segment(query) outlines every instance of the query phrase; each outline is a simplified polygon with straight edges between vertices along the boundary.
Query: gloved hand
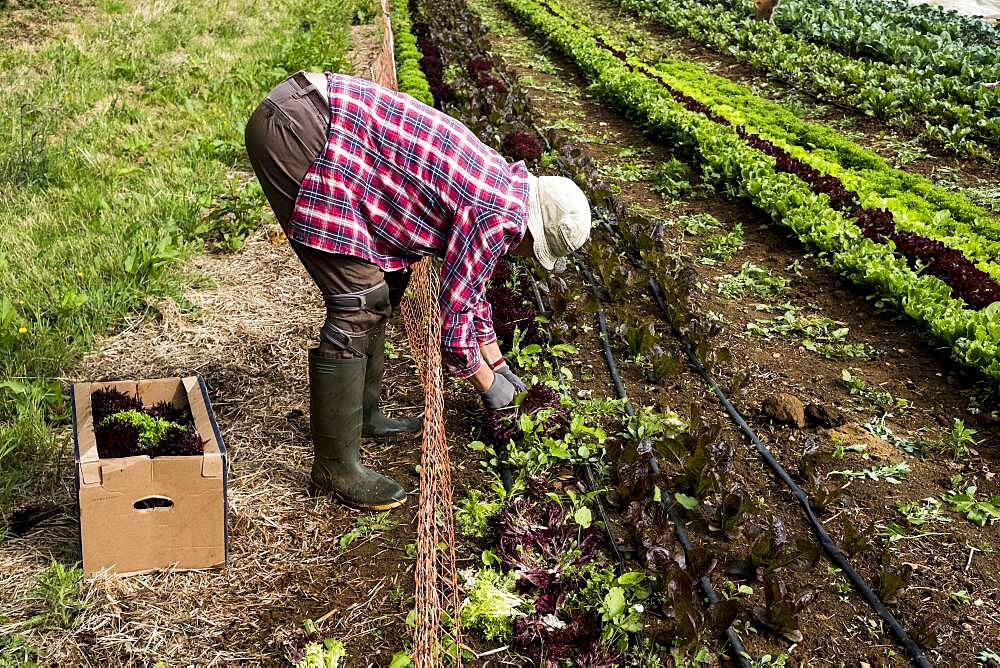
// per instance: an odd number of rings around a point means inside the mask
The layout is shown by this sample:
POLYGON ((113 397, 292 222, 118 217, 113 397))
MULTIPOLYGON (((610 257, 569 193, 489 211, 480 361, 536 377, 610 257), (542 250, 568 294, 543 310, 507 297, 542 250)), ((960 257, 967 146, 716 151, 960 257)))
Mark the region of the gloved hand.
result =
POLYGON ((499 373, 495 373, 493 382, 489 389, 481 394, 484 405, 487 409, 496 410, 510 406, 516 394, 516 389, 507 378, 499 373))
POLYGON ((502 361, 501 366, 494 368, 494 373, 504 376, 514 387, 518 393, 527 391, 527 388, 524 382, 511 370, 506 361, 502 361))

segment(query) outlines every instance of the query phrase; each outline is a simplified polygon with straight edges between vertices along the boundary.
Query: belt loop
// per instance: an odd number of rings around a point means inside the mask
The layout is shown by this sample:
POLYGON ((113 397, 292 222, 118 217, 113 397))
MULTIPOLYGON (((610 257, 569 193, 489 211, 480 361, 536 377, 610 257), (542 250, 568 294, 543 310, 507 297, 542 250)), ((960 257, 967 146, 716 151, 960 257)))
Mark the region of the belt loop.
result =
POLYGON ((308 92, 315 89, 315 87, 305 75, 303 71, 300 70, 291 77, 294 82, 299 85, 300 90, 304 92, 308 92))
MULTIPOLYGON (((294 83, 298 85, 300 89, 300 97, 305 97, 311 102, 323 120, 329 122, 330 110, 323 93, 306 77, 304 72, 300 70, 291 77, 294 83)), ((327 80, 325 73, 324 74, 324 80, 327 80)))

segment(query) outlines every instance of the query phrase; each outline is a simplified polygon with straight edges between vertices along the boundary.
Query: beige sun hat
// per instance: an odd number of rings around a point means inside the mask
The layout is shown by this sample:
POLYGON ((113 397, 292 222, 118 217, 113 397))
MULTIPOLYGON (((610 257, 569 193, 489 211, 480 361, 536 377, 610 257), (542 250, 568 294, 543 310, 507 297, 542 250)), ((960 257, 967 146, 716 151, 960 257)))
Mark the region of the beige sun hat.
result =
POLYGON ((533 254, 545 269, 551 271, 558 260, 580 248, 589 238, 591 226, 591 211, 586 195, 571 179, 557 176, 546 176, 536 177, 532 175, 530 181, 528 216, 528 228, 533 238, 533 254))

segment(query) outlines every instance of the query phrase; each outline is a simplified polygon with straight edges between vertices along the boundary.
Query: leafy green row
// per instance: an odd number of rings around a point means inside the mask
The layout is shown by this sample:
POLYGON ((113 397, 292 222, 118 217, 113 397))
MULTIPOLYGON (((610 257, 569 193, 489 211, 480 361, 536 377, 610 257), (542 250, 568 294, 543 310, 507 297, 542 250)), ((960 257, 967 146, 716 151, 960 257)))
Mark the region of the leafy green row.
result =
POLYGON ((835 130, 816 124, 803 121, 778 104, 762 99, 743 86, 709 73, 697 64, 671 59, 656 64, 657 71, 667 77, 671 86, 707 105, 716 113, 776 144, 815 169, 840 179, 845 186, 859 195, 863 207, 890 209, 898 228, 940 241, 962 252, 981 269, 1000 281, 1000 222, 962 196, 936 186, 924 177, 893 169, 880 156, 854 143, 835 130))
POLYGON ((820 3, 815 0, 784 0, 774 13, 774 23, 783 31, 795 34, 815 43, 826 45, 853 57, 865 58, 908 66, 918 71, 953 76, 967 82, 990 82, 1000 80, 1000 53, 995 47, 966 42, 950 33, 924 33, 909 25, 905 16, 886 12, 883 0, 830 0, 820 3))
MULTIPOLYGON (((896 228, 939 241, 963 253, 983 271, 1000 281, 1000 222, 962 196, 936 186, 924 177, 893 169, 878 155, 852 142, 837 131, 818 124, 803 121, 780 105, 761 98, 744 86, 708 72, 701 65, 687 61, 667 58, 656 63, 656 74, 673 88, 708 106, 717 114, 776 144, 800 160, 823 173, 840 179, 846 187, 859 195, 862 207, 886 208, 892 211, 896 228)), ((629 45, 617 41, 613 46, 624 52, 635 52, 629 45)), ((550 4, 552 9, 572 23, 574 19, 550 4)), ((602 35, 604 42, 614 42, 614 37, 602 35)))
POLYGON ((747 145, 734 131, 678 104, 660 83, 630 70, 614 55, 598 46, 590 34, 572 27, 567 21, 552 14, 532 0, 504 0, 513 11, 579 66, 595 91, 680 149, 690 151, 702 164, 705 172, 794 231, 802 241, 820 250, 833 268, 857 283, 872 288, 887 301, 926 326, 935 335, 952 346, 955 358, 1000 380, 1000 306, 994 305, 979 311, 964 310, 962 301, 952 298, 948 286, 935 277, 917 274, 886 245, 874 243, 864 237, 857 226, 829 206, 827 198, 815 195, 804 182, 792 175, 776 172, 774 160, 747 145))
POLYGON ((922 133, 924 137, 941 143, 950 150, 983 152, 976 140, 995 145, 1000 142, 1000 89, 965 83, 954 77, 925 73, 903 66, 859 60, 793 35, 782 33, 773 23, 750 20, 738 12, 717 5, 705 6, 693 0, 622 0, 623 7, 667 26, 713 48, 814 92, 826 99, 846 102, 868 115, 884 119, 894 125, 922 133))
MULTIPOLYGON (((954 41, 961 41, 976 48, 1000 48, 1000 30, 988 21, 984 21, 981 16, 964 15, 955 10, 947 10, 940 6, 921 2, 912 4, 906 0, 858 0, 850 5, 860 10, 866 18, 873 22, 883 22, 891 28, 897 27, 911 30, 921 35, 941 38, 954 41)), ((737 11, 748 17, 755 16, 755 4, 753 0, 700 0, 704 4, 721 5, 737 11)), ((813 3, 819 10, 828 3, 813 3)), ((780 8, 789 3, 785 0, 777 6, 780 8)))
POLYGON ((427 80, 419 64, 422 55, 417 46, 416 39, 411 31, 411 24, 407 0, 392 0, 391 9, 395 56, 397 71, 397 81, 399 90, 412 96, 428 105, 433 106, 434 102, 427 80))
MULTIPOLYGON (((874 20, 891 21, 892 25, 911 29, 923 35, 930 35, 959 40, 977 47, 1000 48, 1000 29, 978 16, 964 15, 953 9, 945 9, 941 6, 922 2, 914 4, 906 0, 857 0, 857 6, 864 6, 864 13, 874 20)), ((751 17, 755 15, 755 0, 700 0, 704 4, 721 5, 740 12, 744 16, 751 17)))
POLYGON ((899 21, 905 21, 907 25, 923 33, 939 34, 946 33, 959 37, 967 42, 1000 49, 1000 30, 976 16, 966 16, 953 9, 945 9, 939 5, 927 3, 912 4, 904 0, 880 0, 877 7, 873 9, 895 17, 899 21))

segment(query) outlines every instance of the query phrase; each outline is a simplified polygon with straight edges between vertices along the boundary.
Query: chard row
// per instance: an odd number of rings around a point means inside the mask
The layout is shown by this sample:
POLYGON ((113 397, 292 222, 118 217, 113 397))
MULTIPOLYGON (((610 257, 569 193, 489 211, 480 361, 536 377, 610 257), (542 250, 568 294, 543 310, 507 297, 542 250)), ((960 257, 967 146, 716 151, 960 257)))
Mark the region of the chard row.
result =
MULTIPOLYGON (((896 255, 892 246, 871 240, 885 235, 884 221, 870 221, 879 232, 868 227, 865 221, 852 222, 848 214, 855 210, 851 202, 844 200, 839 210, 831 205, 831 196, 817 194, 804 179, 778 167, 784 157, 780 148, 765 152, 759 138, 750 138, 742 128, 734 128, 713 111, 691 99, 685 107, 683 94, 667 90, 655 69, 644 64, 639 72, 621 59, 625 56, 599 44, 596 31, 574 27, 551 2, 548 8, 531 0, 504 0, 514 12, 578 65, 598 93, 666 140, 693 154, 707 172, 738 196, 770 214, 777 221, 792 229, 802 241, 818 249, 835 270, 878 293, 884 300, 926 326, 931 333, 951 346, 957 360, 995 378, 1000 378, 1000 307, 995 304, 978 310, 968 309, 965 302, 952 296, 952 290, 942 279, 914 270, 905 258, 896 255)), ((810 178, 809 169, 798 169, 810 178)))

